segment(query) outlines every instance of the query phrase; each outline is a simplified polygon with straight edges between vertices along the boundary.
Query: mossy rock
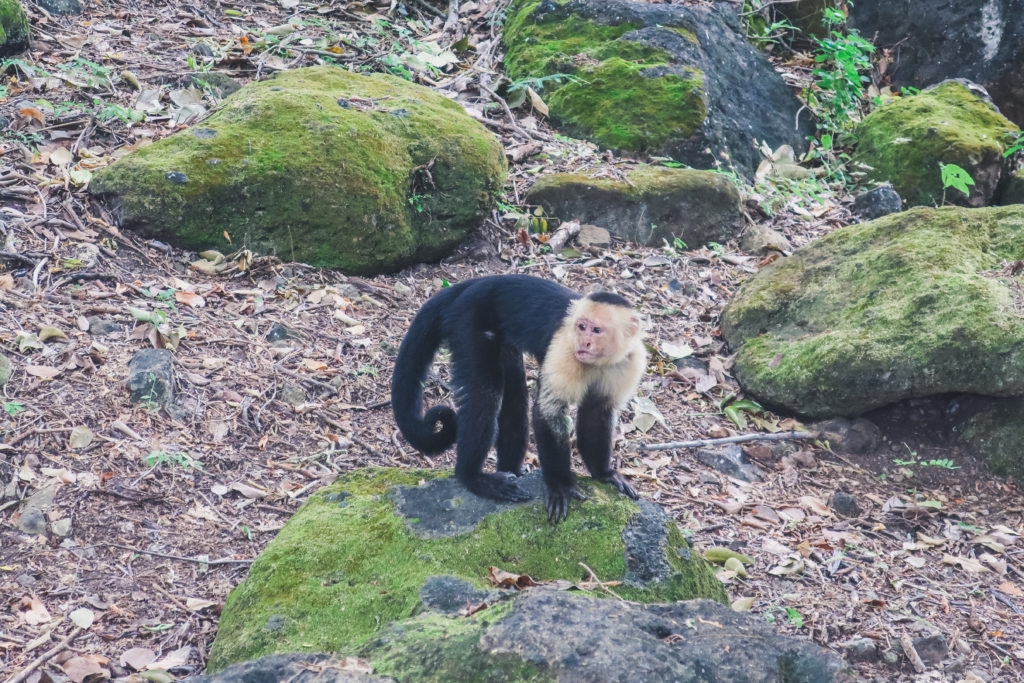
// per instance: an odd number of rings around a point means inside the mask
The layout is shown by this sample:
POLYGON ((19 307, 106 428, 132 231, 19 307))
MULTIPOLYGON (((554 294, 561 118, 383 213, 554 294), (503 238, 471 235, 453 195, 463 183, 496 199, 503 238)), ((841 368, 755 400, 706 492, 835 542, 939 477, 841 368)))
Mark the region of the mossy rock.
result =
POLYGON ((1018 170, 1008 177, 1000 195, 1000 204, 1004 205, 1017 204, 1024 204, 1024 169, 1018 170))
POLYGON ((92 193, 110 198, 122 226, 185 248, 232 250, 241 246, 293 260, 360 273, 390 272, 413 262, 438 258, 450 252, 489 212, 506 176, 505 156, 499 142, 457 104, 425 88, 385 75, 360 76, 336 67, 323 66, 285 71, 270 79, 247 86, 226 99, 222 107, 202 123, 132 153, 96 173, 89 187, 92 193))
POLYGON ((680 239, 690 248, 698 248, 710 242, 724 242, 736 236, 744 225, 739 192, 735 184, 724 175, 708 171, 642 165, 625 172, 626 181, 606 177, 592 178, 584 174, 564 173, 548 175, 538 180, 526 197, 527 203, 542 205, 547 215, 564 220, 579 219, 582 223, 593 224, 604 228, 617 237, 636 243, 658 245, 680 239))
POLYGON ((732 9, 708 5, 693 6, 657 4, 627 0, 576 0, 571 2, 516 0, 511 4, 503 36, 507 50, 505 66, 510 78, 539 92, 562 131, 619 150, 667 155, 696 168, 723 168, 752 176, 760 160, 756 142, 764 141, 774 149, 786 143, 801 151, 810 130, 807 117, 799 117, 800 104, 778 74, 747 41, 732 9))
POLYGON ((1024 207, 1018 205, 986 209, 920 208, 843 228, 764 268, 743 284, 722 315, 722 332, 737 354, 734 367, 737 379, 748 393, 784 410, 811 417, 853 416, 903 399, 958 392, 995 396, 1024 395, 1024 325, 1021 320, 1021 277, 1003 268, 1005 262, 1024 260, 1024 207))
POLYGON ((30 26, 28 17, 19 0, 0 0, 0 56, 8 56, 20 53, 27 49, 30 37, 30 26))
MULTIPOLYGON (((547 521, 539 472, 520 479, 522 486, 535 493, 535 500, 526 504, 500 504, 474 497, 452 479, 437 479, 441 471, 367 469, 351 472, 313 496, 253 563, 248 578, 229 594, 209 661, 209 671, 271 653, 300 651, 354 654, 391 622, 405 620, 428 608, 442 611, 427 589, 438 575, 467 586, 464 596, 453 600, 455 611, 467 604, 498 604, 512 593, 486 590, 491 567, 532 577, 537 582, 578 581, 589 576, 579 563, 584 562, 602 581, 624 581, 614 591, 624 598, 641 602, 670 602, 699 596, 724 602, 725 592, 706 562, 691 551, 673 521, 650 501, 639 506, 607 485, 581 480, 589 500, 574 505, 568 519, 555 527, 547 521)), ((454 623, 426 616, 414 627, 426 630, 425 638, 435 640, 442 631, 454 646, 461 636, 479 638, 482 622, 493 621, 500 607, 454 623)))
POLYGON ((1018 127, 1000 114, 994 105, 962 81, 946 81, 915 95, 901 98, 870 113, 857 128, 856 161, 869 167, 868 179, 879 182, 889 182, 904 201, 905 206, 937 206, 944 202, 976 207, 990 205, 1006 165, 1002 154, 1015 137, 1018 127), (943 189, 941 164, 955 164, 969 173, 975 182, 968 195, 954 188, 943 189))
POLYGON ((953 430, 959 442, 975 457, 986 462, 994 473, 1013 477, 1019 482, 1024 483, 1024 397, 1006 398, 962 397, 957 400, 957 410, 953 415, 953 430))

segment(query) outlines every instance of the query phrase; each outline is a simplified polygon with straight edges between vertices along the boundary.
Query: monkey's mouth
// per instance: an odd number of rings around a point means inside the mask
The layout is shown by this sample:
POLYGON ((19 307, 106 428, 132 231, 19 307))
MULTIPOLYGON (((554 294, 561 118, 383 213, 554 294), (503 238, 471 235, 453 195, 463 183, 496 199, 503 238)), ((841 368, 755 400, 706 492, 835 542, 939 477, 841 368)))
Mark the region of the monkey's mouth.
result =
POLYGON ((593 360, 595 356, 594 352, 584 349, 577 349, 576 354, 576 359, 580 361, 587 362, 593 360))

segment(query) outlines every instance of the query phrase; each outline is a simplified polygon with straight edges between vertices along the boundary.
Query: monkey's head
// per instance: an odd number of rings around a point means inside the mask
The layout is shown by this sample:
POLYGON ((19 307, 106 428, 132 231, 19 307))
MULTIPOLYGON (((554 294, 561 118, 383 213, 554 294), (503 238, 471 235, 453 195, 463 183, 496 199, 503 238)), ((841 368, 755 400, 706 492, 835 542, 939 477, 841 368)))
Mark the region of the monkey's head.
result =
POLYGON ((576 301, 570 311, 570 316, 575 344, 575 357, 578 362, 589 365, 609 365, 621 362, 631 351, 633 345, 639 336, 642 328, 640 317, 623 297, 609 292, 596 292, 576 301))

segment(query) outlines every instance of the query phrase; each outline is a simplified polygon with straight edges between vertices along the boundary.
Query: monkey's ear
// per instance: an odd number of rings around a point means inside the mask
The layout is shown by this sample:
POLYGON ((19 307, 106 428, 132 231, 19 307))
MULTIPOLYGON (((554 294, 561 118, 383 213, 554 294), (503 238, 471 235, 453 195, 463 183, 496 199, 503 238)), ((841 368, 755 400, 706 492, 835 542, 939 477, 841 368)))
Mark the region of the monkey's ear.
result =
POLYGON ((630 316, 627 330, 629 337, 635 337, 641 332, 642 326, 642 321, 639 315, 633 312, 630 316))

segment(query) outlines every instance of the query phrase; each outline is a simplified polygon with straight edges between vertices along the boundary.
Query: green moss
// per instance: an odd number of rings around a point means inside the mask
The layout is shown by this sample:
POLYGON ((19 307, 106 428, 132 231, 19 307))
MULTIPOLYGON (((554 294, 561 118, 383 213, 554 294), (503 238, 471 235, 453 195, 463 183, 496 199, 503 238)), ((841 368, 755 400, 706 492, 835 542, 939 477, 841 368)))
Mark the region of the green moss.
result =
POLYGON ((28 42, 30 34, 30 26, 27 14, 18 0, 0 0, 0 54, 7 54, 24 49, 28 42))
POLYGON ((390 76, 359 76, 331 66, 287 71, 272 79, 250 85, 226 99, 222 109, 195 128, 154 143, 97 172, 89 188, 96 194, 114 196, 123 225, 191 249, 249 247, 261 252, 275 252, 281 257, 360 273, 399 268, 412 260, 434 258, 452 247, 484 218, 504 180, 505 162, 500 144, 453 101, 390 76), (429 167, 429 173, 416 175, 411 169, 429 167), (406 201, 416 194, 418 209, 406 201))
POLYGON ((905 398, 956 391, 1001 395, 1024 392, 1024 329, 1015 308, 1015 278, 996 275, 1003 260, 1019 260, 1024 252, 1024 214, 1019 207, 970 210, 951 208, 937 210, 919 209, 840 230, 767 267, 745 284, 723 314, 723 331, 733 348, 737 348, 736 372, 745 388, 764 400, 808 416, 852 415, 905 398))
MULTIPOLYGON (((970 172, 978 184, 972 193, 976 198, 971 205, 987 203, 995 189, 996 178, 986 179, 978 176, 977 169, 984 165, 999 165, 1007 141, 1017 129, 990 104, 974 94, 962 83, 948 82, 910 97, 902 98, 877 110, 864 119, 857 131, 856 160, 870 167, 869 179, 881 182, 890 182, 908 206, 937 205, 943 202, 943 190, 939 163, 955 164, 970 172)), ((962 203, 968 201, 959 190, 946 190, 945 201, 962 203)))
MULTIPOLYGON (((636 511, 635 505, 610 487, 583 481, 589 500, 574 508, 568 520, 555 527, 548 523, 543 503, 514 508, 486 518, 473 533, 451 538, 420 540, 410 533, 385 494, 392 485, 412 485, 445 472, 402 470, 361 470, 345 476, 311 498, 253 564, 248 578, 229 595, 209 662, 209 671, 216 671, 232 663, 282 651, 329 651, 350 653, 392 621, 410 618, 419 609, 418 591, 428 576, 440 574, 454 575, 485 588, 490 566, 531 575, 535 580, 578 579, 585 575, 578 563, 584 562, 606 581, 626 576, 622 530, 636 511)), ((680 575, 646 588, 623 586, 616 589, 624 598, 646 602, 702 597, 724 600, 724 591, 702 560, 672 557, 678 547, 688 551, 676 529, 667 556, 680 575)))
POLYGON ((517 655, 484 653, 477 646, 481 635, 488 624, 508 611, 510 605, 500 605, 467 618, 456 618, 430 613, 412 618, 374 638, 359 650, 359 654, 370 662, 376 675, 395 677, 399 680, 418 681, 535 681, 541 673, 536 667, 525 663, 517 655))
MULTIPOLYGON (((606 26, 573 15, 553 21, 536 23, 529 17, 539 2, 517 2, 510 11, 511 18, 504 32, 504 40, 507 47, 506 68, 513 80, 535 79, 556 74, 570 74, 578 79, 555 84, 548 80, 542 93, 553 117, 560 121, 569 133, 590 139, 604 146, 634 151, 655 149, 671 140, 690 138, 707 116, 702 90, 703 78, 698 70, 689 70, 689 77, 652 71, 656 67, 669 64, 668 52, 621 38, 624 34, 639 27, 629 23, 606 26)), ((696 35, 687 27, 663 27, 695 41, 696 35)))

